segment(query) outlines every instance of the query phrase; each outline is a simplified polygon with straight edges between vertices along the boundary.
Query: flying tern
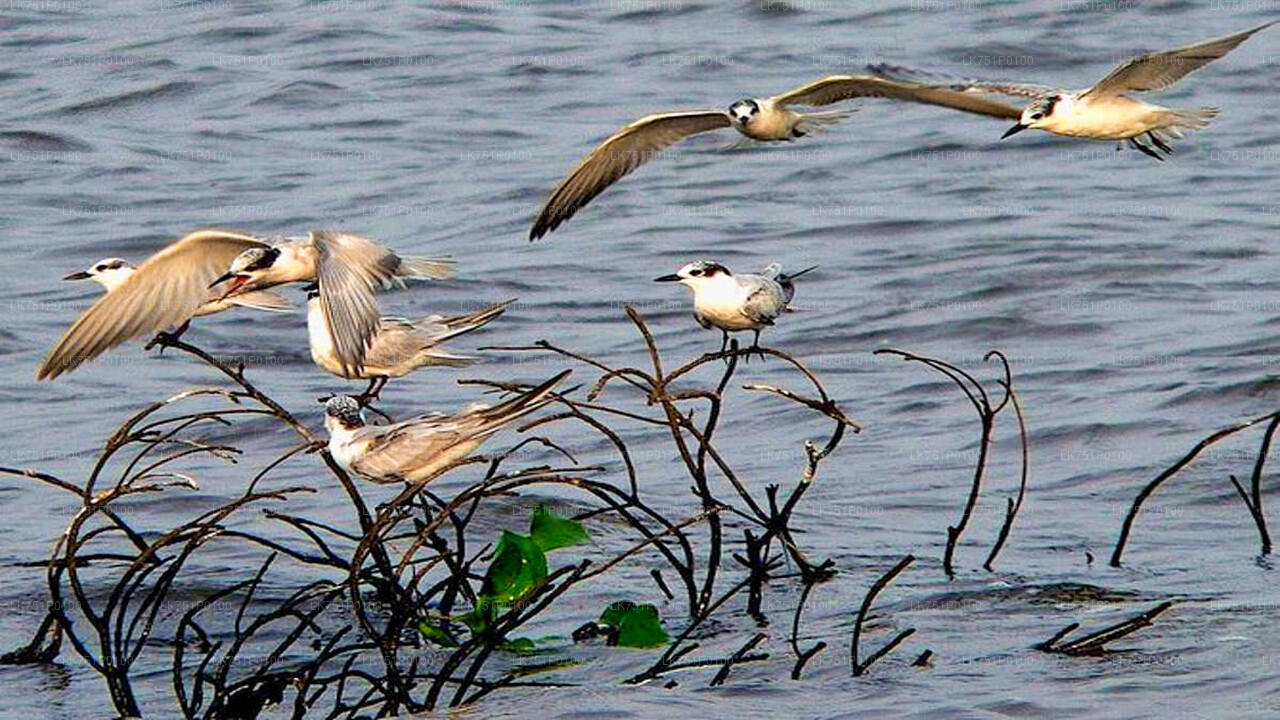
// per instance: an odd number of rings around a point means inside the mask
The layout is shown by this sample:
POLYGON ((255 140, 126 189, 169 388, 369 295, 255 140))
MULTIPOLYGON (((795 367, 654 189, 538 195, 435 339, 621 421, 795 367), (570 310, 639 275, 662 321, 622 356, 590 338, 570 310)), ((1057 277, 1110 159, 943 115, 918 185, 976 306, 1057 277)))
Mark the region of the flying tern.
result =
POLYGON ((223 274, 212 279, 211 287, 227 282, 222 299, 287 283, 317 283, 319 290, 319 303, 333 341, 333 354, 348 376, 359 376, 368 347, 379 329, 380 314, 374 296, 375 289, 403 284, 406 278, 444 278, 450 276, 453 262, 449 260, 400 256, 376 241, 348 233, 316 231, 303 238, 287 238, 274 245, 247 249, 230 261, 223 274))
MULTIPOLYGON (((1005 132, 1002 139, 1028 129, 1040 129, 1059 135, 1098 140, 1124 142, 1158 160, 1173 152, 1168 139, 1181 137, 1181 131, 1203 129, 1220 111, 1216 108, 1174 109, 1144 102, 1130 96, 1132 92, 1159 91, 1167 88, 1186 75, 1229 53, 1254 34, 1278 22, 1273 21, 1242 32, 1185 47, 1140 55, 1119 66, 1095 85, 1084 90, 1072 91, 1034 84, 972 80, 961 80, 940 84, 934 75, 933 87, 971 93, 990 93, 1029 98, 1033 100, 1020 114, 1017 123, 1005 132), (1144 136, 1155 149, 1141 141, 1144 136)), ((932 74, 888 65, 875 65, 870 70, 890 79, 924 83, 932 74)))
POLYGON ((226 299, 210 292, 208 285, 242 252, 270 248, 268 244, 249 235, 219 230, 201 230, 190 234, 155 253, 137 267, 115 258, 100 262, 87 271, 70 274, 67 279, 93 278, 109 290, 78 318, 49 353, 36 371, 37 380, 51 380, 114 347, 135 338, 165 332, 180 333, 192 317, 220 311, 234 304, 270 310, 283 310, 289 307, 288 301, 274 294, 257 292, 226 299))
POLYGON ((777 96, 739 100, 724 110, 700 110, 667 112, 646 116, 624 127, 610 136, 581 161, 555 189, 543 206, 530 230, 530 240, 537 239, 555 229, 608 187, 669 146, 693 135, 732 127, 748 139, 759 141, 791 141, 847 115, 845 111, 797 112, 792 106, 824 106, 855 98, 872 97, 936 105, 972 113, 1005 119, 1017 119, 1021 111, 1012 105, 951 89, 862 75, 834 75, 807 84, 777 96))

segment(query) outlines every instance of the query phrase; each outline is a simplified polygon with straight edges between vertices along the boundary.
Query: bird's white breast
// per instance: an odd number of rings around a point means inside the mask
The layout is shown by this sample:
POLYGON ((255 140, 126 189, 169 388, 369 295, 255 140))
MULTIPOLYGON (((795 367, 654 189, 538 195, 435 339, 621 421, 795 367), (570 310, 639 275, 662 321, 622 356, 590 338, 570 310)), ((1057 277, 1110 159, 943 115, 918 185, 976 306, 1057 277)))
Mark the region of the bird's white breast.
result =
POLYGON ((748 318, 742 312, 742 308, 747 298, 747 291, 731 277, 722 275, 694 288, 694 308, 697 315, 716 327, 729 331, 755 329, 762 326, 748 318))
POLYGON ((332 458, 343 470, 349 473, 354 473, 353 464, 360 456, 365 443, 356 441, 355 431, 343 427, 336 423, 328 423, 330 435, 328 446, 328 450, 332 458))
POLYGON ((795 125, 800 116, 796 113, 785 108, 777 107, 773 102, 758 100, 760 111, 752 117, 746 126, 740 130, 745 135, 756 140, 766 141, 789 140, 793 138, 795 125))
POLYGON ((1107 140, 1121 140, 1136 136, 1158 126, 1155 121, 1162 108, 1127 97, 1113 96, 1088 97, 1071 102, 1064 102, 1043 122, 1043 128, 1054 133, 1068 136, 1107 140))
POLYGON ((338 360, 333 341, 318 299, 313 299, 308 302, 308 312, 307 317, 309 344, 311 356, 315 363, 329 372, 343 377, 343 370, 342 365, 338 360))

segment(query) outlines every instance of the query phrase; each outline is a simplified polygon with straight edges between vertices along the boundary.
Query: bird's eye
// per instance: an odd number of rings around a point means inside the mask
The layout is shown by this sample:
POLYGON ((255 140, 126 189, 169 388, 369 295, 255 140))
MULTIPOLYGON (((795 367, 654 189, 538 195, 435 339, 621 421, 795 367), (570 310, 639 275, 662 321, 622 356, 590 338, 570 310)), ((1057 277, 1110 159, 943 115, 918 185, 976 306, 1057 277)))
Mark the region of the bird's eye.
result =
POLYGON ((1035 120, 1041 119, 1043 117, 1042 113, 1037 112, 1030 115, 1030 119, 1035 120))
POLYGON ((703 271, 700 269, 694 269, 690 271, 690 275, 693 276, 699 276, 703 274, 703 271))
POLYGON ((96 265, 94 269, 95 271, 99 271, 100 272, 106 269, 106 265, 96 265))

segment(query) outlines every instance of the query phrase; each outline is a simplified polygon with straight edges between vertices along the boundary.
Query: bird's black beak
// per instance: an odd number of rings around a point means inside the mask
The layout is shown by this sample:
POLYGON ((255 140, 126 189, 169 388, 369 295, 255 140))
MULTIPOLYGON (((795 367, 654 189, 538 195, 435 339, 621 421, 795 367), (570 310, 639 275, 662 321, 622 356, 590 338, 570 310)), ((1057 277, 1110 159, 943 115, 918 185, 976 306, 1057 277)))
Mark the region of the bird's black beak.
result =
POLYGON ((1030 127, 1019 122, 1005 132, 1001 137, 1002 140, 1018 133, 1030 127))
POLYGON ((224 282, 234 277, 235 273, 231 272, 227 272, 218 278, 209 285, 209 290, 224 282))
POLYGON ((88 271, 79 271, 67 275, 63 277, 63 280, 69 281, 90 279, 92 276, 88 271))
POLYGON ((661 276, 654 279, 655 282, 675 282, 681 280, 680 276, 676 274, 670 274, 661 276))

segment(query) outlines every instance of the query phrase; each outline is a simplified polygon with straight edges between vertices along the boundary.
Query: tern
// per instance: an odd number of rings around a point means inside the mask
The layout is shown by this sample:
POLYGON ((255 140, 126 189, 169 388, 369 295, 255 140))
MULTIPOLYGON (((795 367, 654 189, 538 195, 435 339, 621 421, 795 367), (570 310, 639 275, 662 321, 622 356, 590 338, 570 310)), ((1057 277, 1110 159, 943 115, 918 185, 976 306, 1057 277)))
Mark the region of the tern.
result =
POLYGON ((538 409, 554 400, 553 389, 572 372, 567 370, 514 398, 493 406, 474 405, 455 415, 427 414, 389 425, 373 426, 366 424, 361 405, 351 396, 335 396, 326 403, 325 424, 330 436, 327 446, 331 456, 344 470, 376 483, 426 483, 467 456, 505 425, 538 409))
POLYGON ((432 366, 465 367, 475 361, 474 357, 449 353, 439 347, 444 342, 480 328, 500 316, 515 300, 509 300, 473 313, 446 318, 435 314, 416 321, 403 318, 384 316, 380 318, 377 330, 365 355, 362 368, 353 374, 341 361, 335 350, 335 343, 322 309, 318 289, 313 285, 308 290, 308 332, 311 357, 318 366, 339 377, 368 379, 370 383, 365 392, 355 398, 363 405, 376 398, 389 378, 401 377, 421 367, 432 366))
POLYGON ((212 279, 210 288, 226 282, 227 286, 220 298, 225 299, 287 283, 316 283, 319 288, 319 303, 333 342, 333 353, 347 376, 358 376, 368 348, 378 330, 380 315, 374 296, 375 289, 403 284, 406 278, 446 278, 451 274, 452 260, 400 256, 376 241, 352 234, 316 230, 304 238, 287 238, 278 244, 247 249, 230 261, 223 274, 212 279))
MULTIPOLYGON (((1147 103, 1132 97, 1127 93, 1164 90, 1190 73, 1227 54, 1253 35, 1278 21, 1272 21, 1243 32, 1185 47, 1140 55, 1119 66, 1092 87, 1075 92, 1036 84, 966 80, 932 86, 963 92, 1000 94, 1034 99, 1032 103, 1022 110, 1016 124, 1003 133, 1002 140, 1027 129, 1040 129, 1059 135, 1098 140, 1124 142, 1158 160, 1164 160, 1157 150, 1172 154, 1168 139, 1181 137, 1181 131, 1204 129, 1220 111, 1212 107, 1180 110, 1147 103), (1156 149, 1139 140, 1143 135, 1156 149)), ((930 74, 899 67, 879 65, 870 67, 872 71, 895 80, 921 82, 930 74)))
POLYGON ((270 248, 268 244, 252 236, 220 230, 201 230, 190 234, 160 250, 136 267, 115 258, 100 262, 88 271, 70 274, 67 279, 93 278, 109 290, 77 319, 49 353, 36 372, 37 380, 51 380, 114 347, 135 338, 159 333, 180 334, 192 317, 217 312, 235 304, 272 310, 282 310, 290 306, 286 300, 274 294, 253 293, 239 296, 230 303, 210 292, 208 285, 242 252, 270 248))
POLYGON ((700 110, 667 112, 646 116, 624 127, 606 139, 579 163, 555 189, 540 211, 530 231, 530 240, 537 239, 552 231, 612 184, 670 145, 693 135, 732 127, 751 141, 791 141, 847 115, 844 111, 805 113, 792 110, 790 106, 824 106, 858 97, 874 97, 936 105, 972 113, 1005 119, 1018 119, 1022 111, 1015 106, 947 88, 862 75, 834 75, 802 86, 778 96, 738 100, 726 110, 700 110))
POLYGON ((714 261, 702 260, 687 264, 676 273, 655 278, 655 282, 678 282, 690 288, 693 294, 695 320, 705 329, 716 328, 723 332, 722 354, 729 345, 729 333, 748 330, 754 331, 754 342, 750 349, 758 349, 761 329, 774 325, 775 320, 786 310, 795 293, 794 279, 817 268, 813 266, 789 275, 782 272, 781 265, 775 263, 770 265, 759 275, 750 274, 734 275, 728 268, 714 261))
MULTIPOLYGON (((286 312, 294 307, 289 300, 272 291, 264 290, 245 294, 224 300, 211 299, 196 310, 192 317, 200 317, 224 311, 237 306, 276 312, 286 312)), ((68 274, 62 279, 67 281, 92 280, 103 286, 108 293, 118 287, 136 271, 137 267, 124 259, 111 257, 102 259, 86 270, 68 274)), ((172 335, 181 335, 176 330, 172 335)))

